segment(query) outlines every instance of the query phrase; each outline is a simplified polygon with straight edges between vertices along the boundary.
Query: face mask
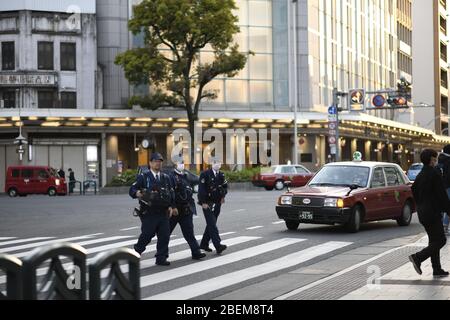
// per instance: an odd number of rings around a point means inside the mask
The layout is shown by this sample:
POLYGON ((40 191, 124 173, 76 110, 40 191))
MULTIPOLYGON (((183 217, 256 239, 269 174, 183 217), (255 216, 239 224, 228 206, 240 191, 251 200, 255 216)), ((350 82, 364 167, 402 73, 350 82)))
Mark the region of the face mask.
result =
POLYGON ((219 171, 220 171, 221 167, 221 164, 219 163, 215 164, 214 164, 212 168, 214 169, 212 170, 219 171))
POLYGON ((182 163, 178 164, 177 165, 177 169, 179 172, 183 172, 185 168, 185 165, 182 163))

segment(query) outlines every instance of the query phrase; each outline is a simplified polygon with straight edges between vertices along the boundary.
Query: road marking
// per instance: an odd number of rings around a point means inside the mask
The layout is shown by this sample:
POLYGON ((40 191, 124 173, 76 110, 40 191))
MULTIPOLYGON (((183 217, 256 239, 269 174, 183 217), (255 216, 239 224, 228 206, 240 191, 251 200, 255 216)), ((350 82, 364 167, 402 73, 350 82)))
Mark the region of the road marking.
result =
MULTIPOLYGON (((223 243, 230 247, 239 244, 254 240, 260 239, 260 237, 238 237, 229 239, 223 241, 223 243)), ((190 249, 181 251, 169 255, 169 261, 173 262, 190 258, 192 257, 192 253, 190 249)), ((140 265, 140 270, 152 267, 155 265, 155 258, 141 260, 140 265)), ((129 270, 127 264, 121 266, 122 272, 127 273, 129 270)), ((103 271, 107 271, 106 269, 102 271, 102 278, 109 273, 103 271)))
POLYGON ((65 242, 77 240, 87 239, 91 238, 95 236, 101 235, 101 233, 97 234, 87 235, 82 236, 74 237, 59 239, 37 242, 29 244, 3 248, 0 249, 0 253, 5 253, 17 251, 36 247, 44 245, 52 244, 58 242, 65 242))
POLYGON ((220 233, 219 236, 225 236, 234 234, 237 232, 228 232, 224 233, 220 233))
POLYGON ((120 231, 128 231, 138 229, 141 227, 137 226, 136 227, 132 227, 123 229, 120 229, 120 231))
POLYGON ((27 242, 38 241, 42 240, 55 239, 55 237, 37 237, 33 238, 23 239, 8 241, 2 242, 1 241, 0 246, 4 246, 6 245, 22 243, 27 242))
POLYGON ((272 222, 273 225, 276 225, 281 224, 285 222, 283 219, 282 221, 280 221, 272 222))
POLYGON ((417 246, 417 244, 408 244, 401 247, 394 248, 384 252, 376 256, 352 266, 345 269, 328 277, 322 279, 312 283, 308 285, 294 290, 278 297, 273 300, 284 300, 290 297, 309 289, 321 284, 334 278, 342 275, 362 266, 370 263, 386 255, 401 249, 412 246, 417 246))
POLYGON ((231 211, 235 213, 247 211, 246 209, 238 209, 236 210, 231 211))
POLYGON ((263 226, 256 226, 252 227, 246 228, 246 230, 253 230, 263 228, 263 226))
POLYGON ((285 238, 263 244, 219 257, 194 264, 181 267, 162 272, 141 277, 141 287, 144 287, 170 280, 199 272, 239 261, 259 255, 276 249, 303 241, 307 239, 293 239, 285 238))
POLYGON ((0 237, 0 241, 7 240, 15 239, 18 237, 0 237))
POLYGON ((184 300, 189 299, 223 288, 248 280, 261 276, 292 267, 317 257, 352 244, 348 242, 328 242, 323 244, 300 251, 269 262, 251 267, 197 283, 179 288, 156 295, 144 298, 147 300, 184 300))

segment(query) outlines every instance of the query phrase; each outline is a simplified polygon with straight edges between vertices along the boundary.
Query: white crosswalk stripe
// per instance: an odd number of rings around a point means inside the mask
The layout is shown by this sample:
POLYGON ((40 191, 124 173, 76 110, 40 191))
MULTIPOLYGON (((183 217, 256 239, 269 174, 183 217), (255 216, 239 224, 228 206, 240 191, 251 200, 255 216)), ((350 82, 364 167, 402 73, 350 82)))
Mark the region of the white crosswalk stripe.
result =
POLYGON ((291 267, 325 254, 352 244, 348 242, 328 242, 323 244, 308 248, 303 250, 266 263, 247 268, 197 283, 179 288, 152 296, 146 297, 145 300, 184 300, 193 298, 214 291, 251 279, 278 271, 291 267))
POLYGON ((213 259, 190 265, 142 277, 141 278, 141 287, 144 287, 192 274, 198 272, 210 269, 243 260, 270 251, 286 246, 306 240, 304 239, 281 239, 254 247, 249 248, 241 251, 235 252, 213 259))
POLYGON ((15 237, 0 237, 0 241, 8 240, 15 239, 17 238, 15 237))
POLYGON ((3 246, 14 244, 24 243, 29 242, 45 240, 54 239, 54 237, 36 237, 34 238, 20 239, 8 241, 0 242, 0 246, 2 247, 3 246))
POLYGON ((101 235, 99 234, 93 234, 89 235, 86 235, 82 236, 72 237, 60 239, 51 240, 36 242, 29 244, 10 247, 4 248, 0 248, 0 253, 9 253, 19 251, 25 249, 33 248, 46 245, 55 243, 73 241, 85 239, 89 239, 96 236, 101 235))

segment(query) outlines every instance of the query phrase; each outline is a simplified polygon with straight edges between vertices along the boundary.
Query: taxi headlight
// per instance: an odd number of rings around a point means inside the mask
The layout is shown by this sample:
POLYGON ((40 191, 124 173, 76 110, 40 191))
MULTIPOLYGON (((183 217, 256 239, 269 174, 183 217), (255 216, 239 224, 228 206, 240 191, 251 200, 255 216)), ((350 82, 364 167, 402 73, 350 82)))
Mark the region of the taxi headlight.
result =
POLYGON ((292 205, 292 196, 282 196, 280 199, 280 204, 283 205, 292 205))
POLYGON ((55 182, 56 186, 60 186, 60 179, 56 179, 55 182))
POLYGON ((342 208, 344 207, 344 203, 343 199, 333 198, 328 198, 324 200, 324 207, 329 207, 342 208))

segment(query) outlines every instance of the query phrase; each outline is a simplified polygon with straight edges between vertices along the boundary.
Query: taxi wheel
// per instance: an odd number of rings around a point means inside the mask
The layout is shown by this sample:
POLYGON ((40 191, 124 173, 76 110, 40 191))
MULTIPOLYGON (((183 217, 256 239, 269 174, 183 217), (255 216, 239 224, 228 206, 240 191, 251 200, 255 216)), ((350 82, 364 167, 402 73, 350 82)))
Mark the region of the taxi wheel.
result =
POLYGON ((297 230, 300 223, 299 221, 293 220, 285 220, 286 225, 289 230, 293 230, 293 231, 297 230))
POLYGON ((52 197, 56 196, 57 194, 56 189, 54 188, 50 188, 48 191, 48 195, 52 197))
POLYGON ((411 222, 412 218, 412 210, 411 205, 408 201, 404 206, 402 210, 402 214, 400 218, 398 219, 397 220, 398 225, 401 226, 409 226, 411 222))
POLYGON ((356 205, 354 208, 349 221, 348 222, 345 226, 346 230, 351 233, 356 233, 359 231, 361 223, 361 219, 363 215, 363 209, 360 205, 356 205))
POLYGON ((265 186, 264 188, 266 189, 264 190, 271 191, 273 190, 273 187, 271 187, 265 186))
POLYGON ((285 187, 284 181, 280 180, 279 180, 277 181, 276 181, 275 185, 275 189, 279 191, 284 189, 285 187))
POLYGON ((13 198, 18 196, 18 193, 16 189, 14 188, 10 188, 8 191, 8 195, 13 198))

